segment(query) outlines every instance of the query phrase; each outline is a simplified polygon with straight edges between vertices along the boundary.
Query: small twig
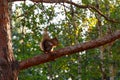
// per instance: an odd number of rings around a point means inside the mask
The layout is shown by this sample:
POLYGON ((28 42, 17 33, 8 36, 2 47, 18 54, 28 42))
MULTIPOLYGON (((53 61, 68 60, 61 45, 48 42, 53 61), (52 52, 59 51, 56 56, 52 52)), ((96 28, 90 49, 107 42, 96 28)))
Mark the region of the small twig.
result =
POLYGON ((17 17, 17 18, 22 17, 28 14, 30 13, 28 12, 30 12, 35 8, 33 7, 37 4, 35 4, 31 6, 30 9, 25 12, 23 12, 25 13, 18 16, 17 17))

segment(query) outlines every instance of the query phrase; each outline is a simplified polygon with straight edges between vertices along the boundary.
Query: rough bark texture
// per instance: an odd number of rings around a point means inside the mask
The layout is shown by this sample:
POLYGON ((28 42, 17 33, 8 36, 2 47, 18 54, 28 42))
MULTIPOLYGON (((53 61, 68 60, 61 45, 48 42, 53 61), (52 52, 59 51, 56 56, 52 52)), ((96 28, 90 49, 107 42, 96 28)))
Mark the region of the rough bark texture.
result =
POLYGON ((100 46, 104 45, 113 41, 119 38, 120 38, 120 31, 117 31, 112 34, 108 35, 107 35, 102 38, 94 40, 80 44, 75 45, 73 46, 69 46, 55 51, 50 53, 46 54, 39 55, 29 59, 22 61, 21 61, 19 66, 20 70, 25 69, 32 66, 48 62, 60 57, 67 55, 74 54, 74 53, 90 49, 99 47, 100 46))
POLYGON ((17 72, 15 68, 13 68, 15 60, 14 62, 14 58, 12 48, 11 36, 11 32, 9 20, 8 7, 8 1, 6 0, 0 0, 0 80, 17 80, 16 72, 17 72))

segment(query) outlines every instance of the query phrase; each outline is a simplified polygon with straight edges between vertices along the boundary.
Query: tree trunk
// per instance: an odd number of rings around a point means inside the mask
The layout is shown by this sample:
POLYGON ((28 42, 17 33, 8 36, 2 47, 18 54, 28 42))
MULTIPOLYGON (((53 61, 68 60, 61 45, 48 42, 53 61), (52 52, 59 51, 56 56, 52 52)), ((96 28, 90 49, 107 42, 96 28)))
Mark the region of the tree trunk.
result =
MULTIPOLYGON (((107 76, 106 71, 104 65, 105 67, 104 61, 103 63, 104 59, 104 46, 102 46, 98 49, 100 50, 100 55, 99 56, 101 60, 100 67, 101 72, 102 76, 102 80, 107 80, 107 76)), ((100 39, 103 35, 102 30, 101 20, 101 16, 97 14, 96 13, 96 17, 98 21, 97 25, 96 25, 98 29, 98 34, 100 39)), ((100 1, 99 0, 95 0, 96 4, 96 6, 99 10, 99 3, 100 1)))
POLYGON ((0 0, 0 80, 17 80, 17 71, 18 73, 17 69, 18 69, 17 63, 14 58, 12 47, 11 35, 11 31, 9 18, 8 9, 8 0, 0 0))
MULTIPOLYGON (((116 69, 114 65, 112 64, 114 63, 110 63, 109 68, 109 70, 110 80, 114 80, 115 76, 115 73, 116 69)), ((112 48, 113 43, 109 43, 107 47, 108 55, 110 61, 114 60, 113 59, 112 48)), ((109 23, 107 23, 107 34, 111 34, 113 32, 112 29, 111 24, 109 23)), ((110 17, 110 10, 109 5, 105 4, 107 14, 105 15, 108 17, 110 17)))

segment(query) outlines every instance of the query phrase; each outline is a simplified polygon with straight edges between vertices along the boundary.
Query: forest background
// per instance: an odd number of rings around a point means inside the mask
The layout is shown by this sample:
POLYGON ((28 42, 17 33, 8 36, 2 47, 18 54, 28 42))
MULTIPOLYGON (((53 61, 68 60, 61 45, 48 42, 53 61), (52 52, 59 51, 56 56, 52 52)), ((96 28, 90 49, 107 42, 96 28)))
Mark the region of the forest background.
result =
MULTIPOLYGON (((59 41, 59 46, 56 47, 55 50, 58 50, 67 46, 69 46, 79 44, 100 38, 104 37, 104 35, 106 35, 114 33, 115 31, 120 29, 120 0, 73 0, 73 4, 62 3, 38 3, 34 2, 34 3, 29 1, 19 2, 12 3, 13 7, 12 8, 11 20, 12 32, 13 49, 15 56, 16 59, 20 61, 35 56, 39 54, 43 54, 39 47, 39 43, 40 43, 42 37, 43 29, 47 27, 50 37, 57 37, 59 41)), ((19 76, 19 80, 105 80, 120 80, 120 40, 118 39, 108 44, 92 49, 86 50, 70 55, 66 55, 63 57, 59 58, 54 61, 49 62, 33 67, 27 69, 20 72, 19 76)))

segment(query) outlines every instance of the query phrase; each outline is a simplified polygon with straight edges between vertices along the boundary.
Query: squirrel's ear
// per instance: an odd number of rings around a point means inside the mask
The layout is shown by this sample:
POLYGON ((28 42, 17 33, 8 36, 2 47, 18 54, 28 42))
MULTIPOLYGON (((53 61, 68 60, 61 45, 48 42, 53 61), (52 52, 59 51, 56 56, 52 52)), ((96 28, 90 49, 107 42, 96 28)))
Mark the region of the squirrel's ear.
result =
POLYGON ((45 29, 44 27, 44 31, 48 31, 47 26, 45 29))

